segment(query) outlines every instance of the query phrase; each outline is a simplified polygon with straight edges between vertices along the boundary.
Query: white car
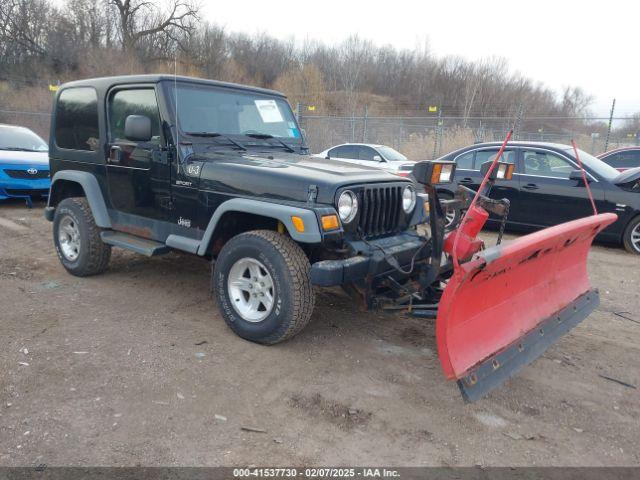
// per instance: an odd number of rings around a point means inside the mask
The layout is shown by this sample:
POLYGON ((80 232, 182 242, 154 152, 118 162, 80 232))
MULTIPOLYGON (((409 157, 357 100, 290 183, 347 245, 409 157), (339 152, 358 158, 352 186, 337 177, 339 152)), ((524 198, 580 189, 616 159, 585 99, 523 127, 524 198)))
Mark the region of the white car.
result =
POLYGON ((370 144, 349 143, 335 146, 315 155, 315 157, 342 161, 382 169, 398 175, 404 177, 408 176, 411 172, 415 162, 409 160, 403 155, 392 148, 384 145, 370 144))

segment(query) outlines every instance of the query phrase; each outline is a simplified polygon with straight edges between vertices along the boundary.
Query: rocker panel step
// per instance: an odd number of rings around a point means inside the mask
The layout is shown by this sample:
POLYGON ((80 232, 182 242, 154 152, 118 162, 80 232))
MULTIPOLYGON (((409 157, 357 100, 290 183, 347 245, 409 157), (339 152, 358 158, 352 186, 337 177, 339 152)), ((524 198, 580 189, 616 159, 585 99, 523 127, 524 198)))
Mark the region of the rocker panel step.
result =
POLYGON ((154 256, 164 254, 169 252, 171 249, 162 243, 121 232, 109 231, 104 231, 100 233, 102 241, 110 245, 130 250, 146 256, 154 256))

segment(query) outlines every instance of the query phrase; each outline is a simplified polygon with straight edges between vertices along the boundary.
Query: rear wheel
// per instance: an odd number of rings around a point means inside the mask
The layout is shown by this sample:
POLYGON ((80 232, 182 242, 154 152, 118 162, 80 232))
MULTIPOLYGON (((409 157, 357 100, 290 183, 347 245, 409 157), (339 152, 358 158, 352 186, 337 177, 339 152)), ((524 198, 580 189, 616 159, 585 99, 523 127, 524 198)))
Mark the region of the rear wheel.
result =
POLYGON ((100 237, 100 228, 96 225, 86 198, 76 197, 64 199, 56 208, 53 224, 53 236, 57 254, 64 268, 73 275, 82 277, 101 273, 107 268, 111 253, 111 247, 103 243, 100 237))
POLYGON ((274 344, 285 340, 295 335, 309 322, 314 306, 314 295, 310 279, 310 264, 302 249, 291 238, 273 231, 265 230, 257 230, 238 235, 225 244, 216 261, 214 271, 214 289, 220 311, 228 326, 242 338, 262 344, 274 344))
MULTIPOLYGON (((445 209, 443 205, 445 221, 445 231, 450 231, 454 229, 457 225, 461 217, 462 212, 458 209, 445 209)), ((449 194, 439 194, 443 200, 451 200, 454 198, 449 194)))
POLYGON ((636 254, 640 254, 640 216, 636 216, 627 226, 623 235, 623 243, 625 248, 628 252, 636 254))

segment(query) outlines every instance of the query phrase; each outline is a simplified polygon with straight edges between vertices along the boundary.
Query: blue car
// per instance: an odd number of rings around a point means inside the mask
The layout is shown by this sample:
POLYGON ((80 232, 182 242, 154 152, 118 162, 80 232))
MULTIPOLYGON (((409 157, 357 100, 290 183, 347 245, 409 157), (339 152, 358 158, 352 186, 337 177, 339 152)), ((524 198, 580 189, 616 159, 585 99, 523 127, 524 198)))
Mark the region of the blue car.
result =
POLYGON ((47 143, 35 133, 28 128, 17 126, 0 124, 0 200, 11 198, 21 198, 25 200, 28 207, 32 208, 32 200, 44 198, 48 196, 50 184, 48 149, 47 143))

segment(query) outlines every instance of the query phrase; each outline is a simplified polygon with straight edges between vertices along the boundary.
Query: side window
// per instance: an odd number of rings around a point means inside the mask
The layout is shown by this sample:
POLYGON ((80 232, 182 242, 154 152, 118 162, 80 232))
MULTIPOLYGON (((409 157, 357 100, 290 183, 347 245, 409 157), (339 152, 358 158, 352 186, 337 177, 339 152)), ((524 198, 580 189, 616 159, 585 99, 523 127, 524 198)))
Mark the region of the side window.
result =
POLYGON ((571 173, 575 168, 570 162, 559 156, 550 152, 527 150, 523 150, 524 168, 524 174, 531 175, 568 179, 571 173))
POLYGON ((331 158, 354 159, 358 158, 357 146, 347 145, 336 147, 336 148, 332 150, 331 158))
POLYGON ((380 155, 377 151, 370 147, 364 146, 360 146, 358 147, 359 153, 359 159, 362 160, 370 161, 374 161, 374 156, 378 155, 378 156, 382 157, 380 155))
POLYGON ((640 166, 640 151, 624 151, 612 155, 606 158, 604 161, 615 168, 634 168, 640 166))
POLYGON ((118 90, 111 96, 109 104, 109 121, 110 139, 112 142, 123 141, 127 141, 124 135, 125 119, 130 115, 143 115, 151 118, 152 134, 151 143, 160 144, 160 120, 158 106, 154 89, 133 89, 131 90, 118 90))
POLYGON ((471 151, 463 154, 459 156, 455 159, 457 165, 457 169, 475 170, 473 164, 475 151, 471 151))
POLYGON ((619 162, 620 160, 620 153, 616 153, 608 156, 603 159, 604 162, 611 166, 615 168, 620 168, 619 162))
MULTIPOLYGON (((480 150, 476 152, 475 163, 475 169, 480 170, 482 164, 494 160, 499 150, 500 149, 494 149, 490 150, 480 150)), ((515 159, 516 153, 514 150, 505 150, 502 155, 500 161, 510 163, 515 163, 515 159)))
POLYGON ((57 104, 55 122, 55 141, 58 148, 86 151, 97 151, 99 147, 99 139, 97 97, 96 91, 89 87, 68 88, 60 93, 57 104))

